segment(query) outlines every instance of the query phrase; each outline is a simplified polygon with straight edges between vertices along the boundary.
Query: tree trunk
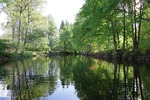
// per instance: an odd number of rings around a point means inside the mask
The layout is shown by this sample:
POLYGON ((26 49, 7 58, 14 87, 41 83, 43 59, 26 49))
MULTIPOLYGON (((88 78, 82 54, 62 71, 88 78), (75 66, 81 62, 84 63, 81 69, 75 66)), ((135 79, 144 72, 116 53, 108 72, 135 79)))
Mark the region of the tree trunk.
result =
MULTIPOLYGON (((23 10, 22 6, 20 6, 20 13, 19 24, 18 35, 18 39, 16 47, 16 49, 15 53, 18 53, 20 42, 21 29, 22 25, 21 15, 23 10)), ((22 0, 20 2, 22 5, 22 0)))
POLYGON ((27 40, 27 36, 28 30, 30 28, 28 28, 30 24, 30 19, 29 21, 30 16, 30 12, 31 13, 29 9, 29 5, 28 7, 28 19, 27 26, 28 24, 26 31, 25 30, 24 42, 21 54, 22 56, 24 53, 24 52, 27 40))
POLYGON ((14 42, 15 38, 15 35, 16 23, 13 25, 12 26, 12 39, 14 42))
POLYGON ((112 19, 112 16, 110 16, 111 24, 113 36, 113 41, 115 52, 117 49, 117 45, 115 32, 114 25, 114 23, 112 19))
POLYGON ((138 5, 136 5, 136 1, 134 0, 134 7, 133 5, 134 9, 134 32, 133 45, 133 50, 137 50, 139 47, 140 37, 141 31, 142 17, 142 8, 143 4, 142 4, 141 0, 139 1, 140 7, 138 8, 135 7, 138 5), (139 17, 139 22, 137 22, 137 15, 138 14, 139 14, 138 19, 139 17), (136 9, 140 10, 139 11, 137 14, 137 11, 136 9), (137 25, 138 25, 138 26, 137 27, 137 25))
POLYGON ((24 53, 25 48, 27 39, 26 40, 27 36, 28 30, 27 28, 25 34, 24 42, 21 54, 22 56, 24 53))
POLYGON ((125 0, 123 0, 123 12, 124 10, 123 15, 123 49, 125 52, 125 46, 126 42, 125 44, 126 40, 126 25, 125 20, 126 22, 125 17, 125 12, 126 14, 125 7, 125 0))
POLYGON ((138 33, 138 37, 137 46, 139 49, 140 36, 141 36, 140 33, 141 35, 141 30, 142 18, 142 9, 143 3, 142 5, 141 0, 140 1, 140 7, 139 11, 140 9, 139 16, 139 20, 138 33))
POLYGON ((137 26, 136 13, 137 15, 136 6, 136 1, 134 0, 134 6, 133 4, 134 10, 134 35, 133 46, 133 50, 136 50, 138 48, 137 41, 137 26))
POLYGON ((18 41, 17 42, 16 49, 15 53, 18 53, 20 42, 20 38, 21 28, 22 24, 21 26, 22 23, 20 18, 19 23, 18 36, 18 41))

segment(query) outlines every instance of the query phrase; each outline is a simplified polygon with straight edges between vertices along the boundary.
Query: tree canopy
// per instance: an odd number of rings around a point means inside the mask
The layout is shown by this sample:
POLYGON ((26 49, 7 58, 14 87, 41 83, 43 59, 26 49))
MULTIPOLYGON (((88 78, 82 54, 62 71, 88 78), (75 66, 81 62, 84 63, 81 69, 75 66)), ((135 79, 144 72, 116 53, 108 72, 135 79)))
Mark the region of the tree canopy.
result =
POLYGON ((150 12, 149 14, 150 8, 149 1, 141 0, 110 0, 112 1, 104 0, 99 0, 95 1, 91 0, 85 0, 85 3, 79 11, 73 24, 71 24, 67 21, 62 21, 58 31, 54 20, 51 15, 46 16, 46 17, 41 14, 42 5, 45 3, 45 0, 8 0, 10 1, 1 0, 1 4, 5 5, 4 9, 1 9, 6 12, 8 16, 8 22, 6 26, 5 26, 8 32, 12 39, 15 43, 15 52, 23 54, 25 50, 31 50, 50 51, 79 52, 89 53, 94 52, 109 51, 113 51, 115 54, 119 51, 125 52, 128 51, 138 52, 137 51, 147 52, 150 48, 150 42, 149 44, 150 39, 149 35, 150 29, 148 26, 150 25, 150 12))

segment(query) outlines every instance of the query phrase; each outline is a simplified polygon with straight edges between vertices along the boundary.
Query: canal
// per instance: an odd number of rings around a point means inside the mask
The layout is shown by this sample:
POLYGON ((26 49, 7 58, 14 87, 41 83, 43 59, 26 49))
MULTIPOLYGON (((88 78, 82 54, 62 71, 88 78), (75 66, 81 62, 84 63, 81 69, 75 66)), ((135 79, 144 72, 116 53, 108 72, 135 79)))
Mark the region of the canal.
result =
POLYGON ((11 62, 0 66, 0 100, 150 100, 150 66, 138 65, 122 64, 112 63, 81 56, 56 56, 58 57, 39 58, 35 58, 11 62))

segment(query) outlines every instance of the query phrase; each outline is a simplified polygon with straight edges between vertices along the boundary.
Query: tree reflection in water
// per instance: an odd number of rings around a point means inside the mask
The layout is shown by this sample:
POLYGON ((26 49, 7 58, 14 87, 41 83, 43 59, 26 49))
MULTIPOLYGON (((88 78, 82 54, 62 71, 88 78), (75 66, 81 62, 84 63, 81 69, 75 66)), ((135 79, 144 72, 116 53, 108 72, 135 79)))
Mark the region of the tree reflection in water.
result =
POLYGON ((76 99, 85 100, 119 100, 123 99, 128 100, 135 100, 139 99, 144 100, 150 100, 150 73, 149 74, 150 69, 149 67, 133 65, 134 66, 121 64, 114 63, 114 64, 89 58, 78 56, 64 56, 62 57, 58 57, 44 58, 24 60, 9 64, 4 67, 0 67, 0 86, 5 85, 7 90, 11 91, 11 99, 14 100, 20 99, 21 100, 30 100, 41 99, 39 100, 48 99, 52 96, 57 100, 57 97, 61 95, 63 98, 63 95, 72 100, 76 99), (69 90, 73 86, 75 86, 75 89, 72 95, 69 94, 71 90, 69 90), (69 92, 65 92, 68 88, 69 92), (62 94, 64 93, 69 93, 67 94, 62 94), (3 83, 2 85, 1 80, 3 83), (77 97, 74 96, 79 96, 77 97))
MULTIPOLYGON (((140 70, 138 66, 127 66, 125 65, 108 63, 103 61, 91 60, 93 61, 88 60, 87 63, 82 62, 84 61, 79 61, 76 67, 74 67, 73 74, 74 74, 75 86, 77 90, 79 96, 81 100, 119 100, 123 99, 128 100, 135 100, 139 99, 144 100, 146 99, 147 100, 150 98, 150 95, 145 95, 145 97, 144 98, 143 91, 145 88, 145 87, 141 78, 141 76, 145 76, 140 74, 140 70)), ((145 91, 145 94, 147 94, 149 93, 145 91)), ((143 69, 144 65, 143 67, 139 67, 142 69, 143 69)), ((150 77, 150 74, 149 76, 146 77, 150 77)), ((145 72, 148 73, 148 72, 149 71, 145 72)))
POLYGON ((56 74, 57 69, 53 67, 56 67, 54 66, 48 66, 52 64, 48 64, 53 62, 49 61, 51 62, 44 61, 47 59, 43 58, 45 59, 41 59, 38 61, 36 60, 31 62, 27 60, 25 64, 24 61, 20 61, 15 63, 13 67, 12 78, 12 83, 11 87, 12 91, 11 95, 12 100, 20 99, 21 100, 32 100, 36 98, 46 98, 46 95, 51 95, 55 90, 57 75, 56 76, 57 72, 56 74), (48 73, 48 69, 49 71, 51 73, 48 73))

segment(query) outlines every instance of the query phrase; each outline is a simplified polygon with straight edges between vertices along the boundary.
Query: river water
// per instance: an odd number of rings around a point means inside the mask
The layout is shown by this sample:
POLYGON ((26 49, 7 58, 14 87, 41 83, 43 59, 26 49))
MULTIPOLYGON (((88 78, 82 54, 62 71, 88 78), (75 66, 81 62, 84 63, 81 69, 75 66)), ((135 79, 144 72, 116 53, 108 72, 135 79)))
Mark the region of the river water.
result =
POLYGON ((66 56, 62 57, 56 56, 58 57, 42 58, 36 58, 28 59, 20 61, 12 62, 0 66, 0 100, 150 100, 150 66, 135 65, 131 65, 115 64, 108 62, 94 59, 80 56, 66 56))

